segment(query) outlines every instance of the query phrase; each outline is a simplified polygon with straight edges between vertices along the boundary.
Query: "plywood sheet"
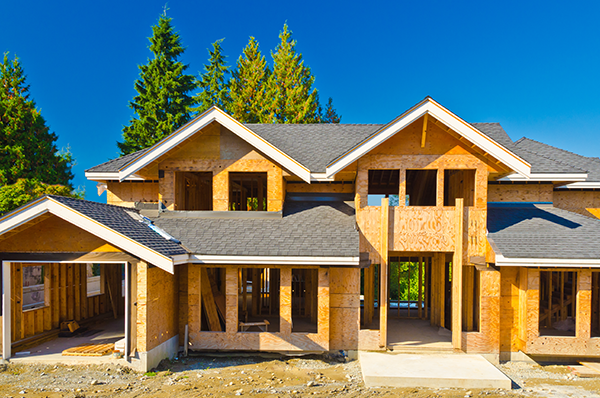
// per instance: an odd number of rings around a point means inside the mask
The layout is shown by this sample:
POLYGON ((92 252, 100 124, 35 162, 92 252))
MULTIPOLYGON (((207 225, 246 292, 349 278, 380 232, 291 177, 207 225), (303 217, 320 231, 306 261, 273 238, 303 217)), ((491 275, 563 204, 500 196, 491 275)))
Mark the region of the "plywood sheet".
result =
POLYGON ((80 345, 80 346, 70 348, 62 351, 62 356, 102 356, 110 354, 114 349, 115 345, 113 342, 109 344, 80 345))

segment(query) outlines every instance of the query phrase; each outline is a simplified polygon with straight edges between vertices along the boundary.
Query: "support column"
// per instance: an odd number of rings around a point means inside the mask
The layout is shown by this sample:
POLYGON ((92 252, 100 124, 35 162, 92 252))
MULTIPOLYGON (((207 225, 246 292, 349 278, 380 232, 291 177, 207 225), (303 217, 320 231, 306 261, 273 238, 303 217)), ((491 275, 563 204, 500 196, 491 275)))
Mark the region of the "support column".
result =
POLYGON ((286 339, 290 337, 292 330, 292 310, 291 306, 292 302, 291 289, 292 272, 291 268, 281 268, 280 273, 280 332, 286 339))
POLYGON ((389 198, 383 198, 381 204, 380 237, 380 256, 381 260, 380 269, 380 298, 379 302, 380 318, 380 339, 379 346, 383 348, 387 347, 387 325, 388 303, 388 269, 389 219, 389 198))
POLYGON ((579 339, 589 339, 591 336, 591 315, 592 293, 591 289, 592 275, 591 270, 587 269, 578 272, 576 304, 577 315, 576 318, 576 337, 579 339))
POLYGON ((463 254, 464 208, 464 200, 457 197, 455 207, 455 248, 452 265, 452 342, 454 350, 462 350, 462 278, 463 254))
POLYGON ((125 337, 124 358, 128 361, 130 356, 131 350, 131 266, 129 262, 124 263, 125 269, 125 312, 125 337))
POLYGON ((3 260, 2 265, 2 280, 3 284, 2 295, 2 356, 4 360, 11 358, 11 315, 12 317, 11 308, 11 263, 3 260))

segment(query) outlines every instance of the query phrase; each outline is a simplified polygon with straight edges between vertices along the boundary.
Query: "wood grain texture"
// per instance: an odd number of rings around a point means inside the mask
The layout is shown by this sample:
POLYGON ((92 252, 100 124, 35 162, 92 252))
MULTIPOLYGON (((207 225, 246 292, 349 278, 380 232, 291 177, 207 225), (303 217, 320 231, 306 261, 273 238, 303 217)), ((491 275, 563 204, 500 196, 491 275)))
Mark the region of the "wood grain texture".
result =
POLYGON ((553 202, 553 184, 490 184, 488 187, 488 202, 553 202))
POLYGON ((578 213, 590 217, 595 217, 600 218, 600 191, 597 190, 593 191, 580 191, 558 190, 553 192, 553 203, 555 207, 578 213))
POLYGON ((135 202, 158 202, 159 183, 154 180, 149 181, 137 182, 115 182, 111 181, 107 182, 107 204, 129 207, 134 207, 135 202))

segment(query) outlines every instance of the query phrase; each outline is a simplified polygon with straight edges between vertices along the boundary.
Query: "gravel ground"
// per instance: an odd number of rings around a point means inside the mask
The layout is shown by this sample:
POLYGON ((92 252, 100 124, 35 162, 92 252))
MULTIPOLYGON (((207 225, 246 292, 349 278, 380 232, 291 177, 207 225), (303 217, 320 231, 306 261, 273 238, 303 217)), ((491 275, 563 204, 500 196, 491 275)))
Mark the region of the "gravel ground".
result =
POLYGON ((153 372, 141 374, 119 366, 44 366, 8 364, 0 369, 0 397, 114 397, 212 397, 241 396, 266 397, 361 397, 365 396, 388 397, 521 397, 600 397, 600 379, 585 379, 572 375, 567 366, 550 365, 546 366, 524 363, 506 363, 497 367, 514 381, 512 391, 492 390, 436 389, 412 388, 368 388, 363 385, 358 361, 341 362, 336 358, 317 357, 282 358, 275 356, 228 356, 220 355, 191 357, 172 361, 165 361, 153 372))

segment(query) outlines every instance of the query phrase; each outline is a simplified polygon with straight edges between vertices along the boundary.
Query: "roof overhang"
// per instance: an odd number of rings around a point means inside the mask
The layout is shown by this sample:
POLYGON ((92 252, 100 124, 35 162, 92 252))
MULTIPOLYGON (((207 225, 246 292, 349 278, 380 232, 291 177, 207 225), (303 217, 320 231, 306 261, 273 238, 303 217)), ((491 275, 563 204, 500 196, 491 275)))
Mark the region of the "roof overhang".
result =
POLYGON ((85 176, 88 180, 101 182, 106 181, 145 181, 145 178, 135 174, 133 174, 125 178, 120 180, 120 176, 119 172, 85 172, 85 176))
POLYGON ((424 115, 428 114, 440 121, 467 140, 495 158, 519 174, 527 178, 531 172, 530 164, 502 146, 430 98, 427 98, 382 128, 376 133, 328 165, 326 171, 326 177, 330 177, 346 167, 424 115))
POLYGON ((91 218, 49 197, 43 197, 9 213, 0 219, 0 235, 8 232, 44 214, 49 213, 58 217, 90 233, 118 248, 162 269, 172 274, 174 273, 174 261, 169 257, 159 253, 151 249, 91 218))
MULTIPOLYGON (((586 180, 589 174, 585 173, 530 173, 528 177, 515 173, 496 180, 499 181, 522 182, 537 182, 541 181, 546 182, 546 181, 555 182, 582 182, 586 180)), ((600 185, 598 182, 597 185, 600 185)))
POLYGON ((600 268, 600 259, 558 259, 554 258, 550 259, 544 258, 507 258, 500 254, 496 254, 496 266, 511 266, 534 267, 565 268, 600 268))
POLYGON ((353 257, 334 257, 300 256, 238 256, 216 255, 208 255, 192 254, 186 259, 182 256, 176 260, 176 264, 192 263, 203 264, 236 264, 259 265, 304 265, 327 266, 359 266, 360 260, 359 256, 353 257))
POLYGON ((157 143, 142 154, 129 162, 119 169, 118 173, 102 173, 86 172, 86 178, 94 180, 104 180, 109 178, 123 181, 131 177, 137 172, 159 158, 178 145, 214 121, 220 124, 281 165, 292 173, 308 183, 311 182, 310 171, 295 160, 218 108, 213 106, 209 109, 173 133, 157 143))
POLYGON ((567 184, 557 187, 557 189, 566 189, 564 190, 573 189, 600 189, 600 182, 588 182, 582 181, 584 182, 576 182, 568 184, 567 184))

